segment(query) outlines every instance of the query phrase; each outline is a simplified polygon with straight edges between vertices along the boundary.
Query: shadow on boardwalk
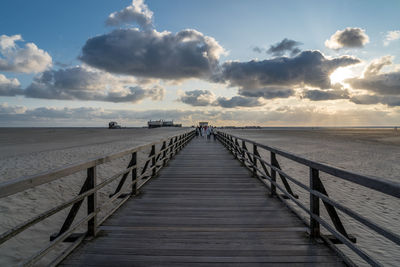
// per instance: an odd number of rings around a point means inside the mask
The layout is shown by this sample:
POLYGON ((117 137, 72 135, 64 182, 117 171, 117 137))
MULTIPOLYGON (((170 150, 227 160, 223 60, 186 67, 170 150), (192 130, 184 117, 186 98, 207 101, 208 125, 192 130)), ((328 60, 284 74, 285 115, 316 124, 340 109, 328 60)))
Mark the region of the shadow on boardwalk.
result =
POLYGON ((251 177, 248 171, 217 141, 207 141, 202 138, 192 140, 169 164, 158 176, 142 188, 139 196, 131 199, 102 225, 97 238, 82 245, 61 264, 65 266, 219 266, 258 266, 262 265, 275 266, 343 266, 342 260, 326 247, 307 238, 306 229, 302 222, 279 201, 268 197, 265 187, 256 179, 251 177))

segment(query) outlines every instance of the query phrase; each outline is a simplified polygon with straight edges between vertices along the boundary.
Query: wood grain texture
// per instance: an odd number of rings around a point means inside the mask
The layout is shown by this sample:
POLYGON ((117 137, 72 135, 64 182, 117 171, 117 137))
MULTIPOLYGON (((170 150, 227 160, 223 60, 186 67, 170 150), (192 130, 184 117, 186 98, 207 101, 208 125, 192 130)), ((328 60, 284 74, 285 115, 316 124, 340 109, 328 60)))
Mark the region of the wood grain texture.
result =
POLYGON ((306 234, 306 229, 300 220, 289 211, 281 201, 269 197, 264 186, 247 170, 218 142, 197 138, 192 141, 160 172, 159 176, 153 179, 142 189, 140 195, 131 199, 100 226, 100 231, 95 239, 86 241, 61 264, 68 266, 253 266, 343 266, 343 261, 324 245, 309 239, 306 234))

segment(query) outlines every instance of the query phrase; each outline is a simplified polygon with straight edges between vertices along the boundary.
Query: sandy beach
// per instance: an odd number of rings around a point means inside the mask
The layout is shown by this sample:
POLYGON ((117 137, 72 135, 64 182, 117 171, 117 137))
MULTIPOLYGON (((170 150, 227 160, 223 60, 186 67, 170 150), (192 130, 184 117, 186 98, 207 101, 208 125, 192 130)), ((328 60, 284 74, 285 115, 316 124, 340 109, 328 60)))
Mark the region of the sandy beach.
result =
MULTIPOLYGON (((53 168, 123 150, 189 130, 182 128, 146 129, 142 128, 113 130, 96 128, 0 128, 0 182, 26 175, 36 174, 53 168)), ((230 133, 300 155, 307 158, 356 172, 385 178, 399 182, 400 166, 398 162, 400 158, 400 133, 390 129, 308 129, 224 130, 230 133)), ((77 194, 83 182, 84 172, 76 174, 16 195, 2 199, 0 206, 0 231, 4 232, 13 226, 68 199, 77 194)), ((332 178, 327 175, 321 175, 330 196, 367 217, 396 232, 400 229, 400 206, 397 200, 347 182, 332 178)), ((2 245, 0 249, 0 266, 13 266, 30 254, 48 243, 49 235, 58 231, 65 217, 67 209, 35 226, 2 245)), ((385 264, 394 266, 400 262, 400 251, 388 241, 378 238, 372 231, 361 226, 345 216, 343 220, 349 233, 357 236, 359 246, 366 249, 385 264)), ((308 170, 279 157, 278 158, 284 170, 308 184, 308 170)), ((129 157, 99 167, 99 180, 105 179, 128 164, 129 157)), ((99 193, 99 202, 104 201, 115 186, 115 182, 99 193)), ((299 188, 294 186, 295 193, 299 194, 301 202, 308 203, 309 196, 299 188)), ((139 161, 143 161, 149 151, 144 151, 139 157, 139 161)), ((79 216, 83 216, 86 209, 82 207, 79 216)), ((46 265, 46 259, 39 264, 46 265)))
MULTIPOLYGON (((83 161, 121 151, 188 131, 188 128, 170 128, 154 129, 140 128, 111 130, 99 128, 0 128, 0 181, 1 182, 17 178, 24 175, 32 175, 69 164, 83 161)), ((3 232, 28 219, 55 206, 77 195, 84 181, 85 172, 80 172, 66 177, 2 199, 0 203, 0 231, 3 232)), ((0 246, 0 266, 16 266, 24 259, 48 244, 50 234, 58 232, 66 216, 69 209, 65 209, 18 235, 0 246)), ((98 182, 102 181, 125 168, 129 162, 129 156, 99 166, 97 170, 98 182)), ((116 187, 117 180, 98 192, 98 204, 104 203, 116 187)), ((138 154, 138 164, 144 163, 150 151, 150 147, 138 154)), ((52 254, 39 262, 39 266, 46 266, 51 260, 52 254)), ((86 210, 85 201, 75 221, 84 216, 86 210)), ((65 245, 61 244, 56 252, 62 250, 65 245)), ((103 214, 112 207, 107 206, 103 214)))
MULTIPOLYGON (((400 182, 400 131, 395 129, 353 128, 333 128, 273 129, 249 130, 239 130, 225 129, 229 133, 290 152, 315 161, 324 163, 357 173, 383 178, 393 181, 400 182)), ((337 178, 321 173, 321 178, 330 196, 334 199, 378 224, 398 233, 400 228, 400 203, 397 199, 337 178)), ((347 231, 357 237, 357 245, 367 251, 387 266, 398 266, 400 262, 400 249, 385 238, 380 237, 372 230, 360 224, 349 217, 339 212, 347 231)), ((277 158, 283 170, 307 185, 309 184, 309 169, 278 156, 277 158)), ((308 205, 310 196, 298 186, 292 185, 295 193, 299 195, 299 200, 308 205)), ((362 261, 344 246, 340 245, 358 265, 363 265, 362 261)), ((330 221, 324 209, 321 205, 322 217, 330 221)), ((267 160, 270 154, 260 151, 267 160)), ((297 207, 298 211, 303 212, 297 207)))

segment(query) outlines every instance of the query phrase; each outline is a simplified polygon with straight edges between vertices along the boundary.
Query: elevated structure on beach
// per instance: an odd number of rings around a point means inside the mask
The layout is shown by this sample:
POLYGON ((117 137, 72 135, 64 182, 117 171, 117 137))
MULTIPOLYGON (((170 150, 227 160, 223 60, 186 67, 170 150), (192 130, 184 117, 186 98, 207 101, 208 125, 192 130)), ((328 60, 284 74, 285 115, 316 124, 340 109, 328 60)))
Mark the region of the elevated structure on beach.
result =
POLYGON ((182 124, 174 124, 172 120, 171 121, 159 120, 151 120, 147 122, 148 126, 148 128, 152 128, 167 127, 182 127, 182 124))
POLYGON ((23 265, 33 265, 61 242, 69 242, 70 246, 58 257, 50 265, 75 266, 233 266, 285 265, 290 266, 338 266, 354 264, 334 245, 340 243, 345 244, 369 264, 374 265, 380 264, 356 245, 354 236, 347 232, 336 210, 338 209, 399 246, 400 242, 399 235, 358 214, 329 197, 319 176, 323 172, 395 197, 400 198, 400 184, 360 175, 305 159, 287 152, 222 132, 217 133, 218 142, 196 138, 194 130, 156 142, 82 163, 76 164, 31 177, 24 177, 0 185, 0 198, 49 182, 82 170, 87 170, 87 176, 78 196, 11 229, 0 236, 0 243, 4 242, 40 221, 66 208, 71 207, 69 213, 59 231, 51 236, 50 244, 25 260, 23 265), (305 185, 283 171, 278 161, 279 156, 309 167, 311 184, 305 185), (98 182, 97 166, 125 156, 131 157, 127 168, 107 179, 98 182), (109 196, 110 202, 117 202, 101 219, 99 215, 104 206, 97 202, 97 191, 116 181, 116 188, 109 196), (308 206, 301 202, 292 188, 293 183, 309 192, 310 202, 308 206), (87 197, 87 215, 83 218, 76 218, 82 202, 87 197), (324 204, 330 218, 330 222, 320 217, 320 201, 324 204), (141 165, 138 160, 138 153, 149 148, 149 156, 141 165), (307 221, 292 208, 295 204, 310 215, 307 221), (87 232, 79 233, 78 228, 87 224, 87 232), (321 226, 332 234, 324 235, 320 230, 321 226), (269 152, 269 160, 265 160, 265 152, 269 152))

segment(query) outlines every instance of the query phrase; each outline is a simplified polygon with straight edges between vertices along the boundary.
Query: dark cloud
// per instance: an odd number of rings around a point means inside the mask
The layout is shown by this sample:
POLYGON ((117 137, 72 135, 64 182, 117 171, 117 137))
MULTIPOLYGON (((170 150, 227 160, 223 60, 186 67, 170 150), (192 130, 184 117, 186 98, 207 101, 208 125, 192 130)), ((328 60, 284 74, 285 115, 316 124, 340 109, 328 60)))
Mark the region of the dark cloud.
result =
POLYGON ((215 101, 215 96, 211 91, 207 90, 195 90, 191 91, 186 91, 178 100, 178 101, 194 106, 206 106, 211 105, 211 103, 215 101))
POLYGON ((346 90, 307 90, 303 92, 303 97, 309 99, 313 101, 334 100, 341 99, 349 99, 349 92, 346 90))
POLYGON ((382 73, 381 70, 384 66, 392 64, 391 58, 390 56, 386 56, 372 62, 366 68, 364 72, 364 77, 346 79, 345 82, 351 85, 352 88, 357 89, 362 89, 371 91, 380 95, 400 95, 400 71, 395 71, 382 73))
POLYGON ((59 61, 55 61, 54 64, 54 65, 62 68, 66 68, 71 66, 71 64, 64 63, 59 61))
POLYGON ((362 94, 350 96, 349 92, 340 88, 336 88, 337 84, 332 86, 333 90, 309 90, 303 92, 303 97, 315 101, 323 100, 346 99, 356 104, 368 105, 383 104, 389 106, 400 106, 400 72, 392 72, 382 73, 381 71, 383 67, 392 64, 392 56, 386 56, 379 59, 372 61, 365 69, 362 77, 346 79, 345 82, 349 84, 354 89, 360 89, 372 92, 374 94, 362 94))
POLYGON ((225 108, 244 107, 255 107, 265 105, 256 98, 252 98, 240 96, 235 96, 229 99, 224 97, 218 97, 217 100, 212 104, 215 106, 219 106, 225 108))
POLYGON ((255 107, 264 105, 256 98, 252 97, 252 98, 240 96, 235 96, 231 98, 221 97, 216 98, 216 97, 211 91, 207 90, 194 90, 192 91, 186 91, 178 100, 178 101, 194 106, 219 106, 224 108, 245 107, 255 107))
POLYGON ((20 89, 20 84, 18 80, 16 78, 10 79, 9 79, 5 76, 1 74, 0 75, 0 96, 14 96, 23 94, 23 92, 21 88, 20 89))
POLYGON ((157 100, 159 101, 163 99, 165 94, 165 89, 159 86, 152 86, 154 87, 148 89, 144 89, 139 86, 134 86, 136 87, 129 87, 128 93, 126 95, 125 93, 121 94, 120 92, 109 92, 107 96, 101 101, 120 102, 128 102, 135 103, 142 100, 146 98, 149 98, 153 100, 157 100))
POLYGON ((233 61, 224 63, 220 74, 215 77, 215 81, 223 82, 227 82, 232 86, 238 86, 242 94, 245 91, 257 91, 264 88, 273 87, 285 87, 302 86, 306 85, 326 89, 331 88, 330 74, 338 68, 359 63, 359 59, 348 56, 343 56, 331 59, 326 58, 318 51, 304 51, 292 58, 283 57, 260 61, 253 60, 248 62, 237 62, 233 61))
POLYGON ((160 100, 163 98, 165 91, 163 88, 156 86, 150 89, 144 89, 139 86, 129 86, 132 80, 125 80, 110 74, 95 70, 91 70, 80 66, 72 67, 71 68, 45 71, 40 76, 36 77, 32 83, 24 90, 25 97, 51 99, 76 100, 89 100, 115 102, 130 102, 134 103, 149 97, 154 100, 160 100))
POLYGON ((283 98, 287 98, 294 95, 295 91, 294 90, 290 88, 271 87, 267 87, 265 88, 261 88, 257 89, 249 90, 240 89, 238 93, 243 96, 250 97, 261 97, 266 99, 283 98))
POLYGON ((157 32, 156 30, 142 31, 135 29, 119 29, 107 34, 94 37, 88 40, 84 46, 80 58, 84 62, 94 67, 113 73, 126 74, 154 78, 170 79, 203 78, 210 76, 218 67, 220 54, 224 53, 223 48, 211 37, 205 36, 201 33, 195 30, 189 29, 181 31, 175 34, 168 32, 157 32))
POLYGON ((137 24, 141 27, 145 29, 152 28, 153 26, 152 24, 153 12, 149 10, 146 4, 145 5, 143 0, 132 0, 132 4, 117 12, 113 12, 113 13, 109 15, 108 19, 106 21, 106 25, 111 26, 117 26, 132 22, 137 24))
POLYGON ((354 96, 349 100, 352 102, 358 104, 370 105, 373 104, 382 104, 390 106, 400 106, 400 96, 388 96, 382 95, 384 96, 376 95, 370 95, 366 94, 364 95, 360 95, 354 96))
POLYGON ((369 42, 369 37, 365 34, 365 30, 364 30, 360 28, 351 28, 349 27, 341 31, 338 31, 330 37, 330 39, 325 41, 325 46, 331 49, 337 50, 343 48, 358 48, 362 47, 369 42))
POLYGON ((256 46, 252 48, 252 52, 253 51, 257 53, 263 53, 265 50, 266 49, 256 46))
POLYGON ((292 56, 293 56, 301 52, 301 51, 297 46, 301 45, 302 43, 292 40, 285 38, 280 42, 270 46, 270 47, 267 51, 267 53, 271 54, 274 56, 281 56, 288 52, 292 56))

